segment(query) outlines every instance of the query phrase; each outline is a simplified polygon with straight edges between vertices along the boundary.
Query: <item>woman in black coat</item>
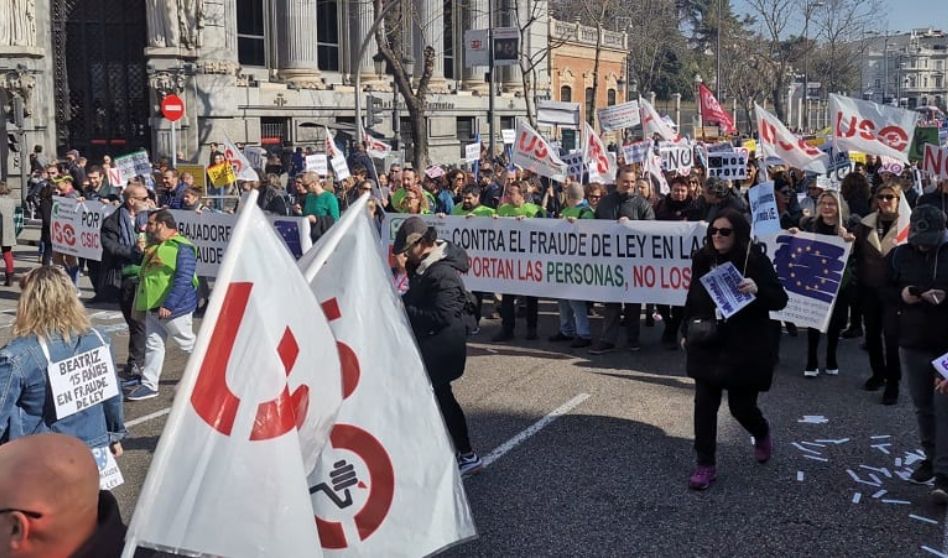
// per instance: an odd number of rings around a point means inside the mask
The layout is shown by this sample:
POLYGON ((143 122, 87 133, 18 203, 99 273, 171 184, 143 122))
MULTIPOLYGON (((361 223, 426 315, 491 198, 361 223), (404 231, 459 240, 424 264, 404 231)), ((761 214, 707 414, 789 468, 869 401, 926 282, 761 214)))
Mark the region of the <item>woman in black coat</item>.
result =
POLYGON ((451 382, 462 376, 466 362, 466 339, 468 326, 466 316, 467 294, 460 275, 468 270, 468 256, 464 250, 446 241, 438 240, 436 230, 417 217, 412 217, 403 222, 397 233, 393 248, 396 254, 406 254, 409 285, 403 301, 441 412, 457 452, 458 466, 463 477, 477 473, 483 466, 480 457, 472 450, 465 416, 451 389, 451 382))
POLYGON ((706 245, 693 256, 692 279, 686 300, 684 326, 687 354, 687 374, 695 380, 695 401, 694 420, 697 466, 690 479, 689 487, 704 491, 716 478, 715 462, 717 415, 723 390, 728 390, 728 403, 732 416, 755 437, 755 459, 764 464, 772 454, 772 440, 769 426, 757 405, 758 393, 770 389, 776 358, 771 349, 776 332, 768 313, 785 308, 788 299, 769 258, 750 242, 750 226, 745 217, 733 210, 727 210, 715 218, 708 228, 706 245), (719 314, 714 302, 699 279, 717 266, 729 262, 743 272, 744 279, 738 287, 741 292, 755 294, 755 300, 726 320, 716 319, 719 314))

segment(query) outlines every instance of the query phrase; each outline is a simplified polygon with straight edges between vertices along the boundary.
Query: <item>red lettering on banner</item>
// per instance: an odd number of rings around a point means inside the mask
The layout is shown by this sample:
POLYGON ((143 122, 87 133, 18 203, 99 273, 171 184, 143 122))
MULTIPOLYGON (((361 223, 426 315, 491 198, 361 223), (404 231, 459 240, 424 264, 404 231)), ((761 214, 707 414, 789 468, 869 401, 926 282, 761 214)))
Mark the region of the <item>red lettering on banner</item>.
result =
POLYGON ((908 145, 909 139, 907 132, 901 127, 893 125, 886 126, 876 133, 876 126, 874 122, 867 119, 859 120, 856 116, 848 117, 848 123, 844 121, 844 114, 840 110, 836 116, 835 136, 845 138, 851 138, 858 132, 860 138, 871 141, 875 140, 898 151, 904 151, 908 145), (845 130, 843 128, 845 122, 845 130))
POLYGON ((633 281, 632 282, 634 287, 642 287, 653 288, 656 283, 656 274, 653 266, 632 266, 633 281))
POLYGON ((518 276, 518 280, 525 281, 542 282, 542 265, 540 261, 529 261, 527 262, 517 261, 518 276))
POLYGON ((922 169, 931 173, 937 176, 941 176, 945 163, 944 155, 946 154, 946 151, 930 144, 926 144, 923 160, 922 169))

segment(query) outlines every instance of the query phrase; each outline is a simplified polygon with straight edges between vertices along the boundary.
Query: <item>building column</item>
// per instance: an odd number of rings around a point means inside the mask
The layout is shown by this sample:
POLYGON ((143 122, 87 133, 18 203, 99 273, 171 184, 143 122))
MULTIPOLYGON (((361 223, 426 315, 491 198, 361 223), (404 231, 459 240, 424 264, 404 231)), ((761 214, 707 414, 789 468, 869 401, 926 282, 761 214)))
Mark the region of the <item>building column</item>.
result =
POLYGON ((416 0, 416 9, 419 17, 418 24, 418 34, 422 40, 416 41, 414 52, 416 78, 420 76, 424 68, 424 50, 427 45, 433 47, 435 52, 434 65, 429 85, 430 89, 435 92, 447 92, 447 84, 445 80, 443 67, 444 61, 444 14, 442 0, 416 0))
MULTIPOLYGON (((351 27, 350 39, 352 44, 352 59, 355 60, 362 41, 371 28, 375 18, 374 8, 370 2, 363 0, 351 4, 356 12, 356 25, 351 27)), ((363 86, 370 85, 374 88, 379 88, 386 80, 384 75, 375 74, 375 64, 373 58, 378 52, 377 43, 373 35, 369 40, 361 62, 360 73, 363 86)))
POLYGON ((297 83, 316 84, 321 82, 318 66, 316 29, 317 21, 316 0, 276 0, 276 25, 279 35, 278 67, 280 78, 297 83))
MULTIPOLYGON (((467 67, 467 62, 464 58, 463 45, 460 54, 463 64, 462 74, 463 78, 462 85, 463 90, 471 91, 479 95, 486 95, 489 90, 488 84, 485 80, 486 66, 467 67)), ((466 6, 463 20, 465 24, 460 34, 463 42, 463 32, 467 29, 488 29, 488 0, 470 0, 466 6)))

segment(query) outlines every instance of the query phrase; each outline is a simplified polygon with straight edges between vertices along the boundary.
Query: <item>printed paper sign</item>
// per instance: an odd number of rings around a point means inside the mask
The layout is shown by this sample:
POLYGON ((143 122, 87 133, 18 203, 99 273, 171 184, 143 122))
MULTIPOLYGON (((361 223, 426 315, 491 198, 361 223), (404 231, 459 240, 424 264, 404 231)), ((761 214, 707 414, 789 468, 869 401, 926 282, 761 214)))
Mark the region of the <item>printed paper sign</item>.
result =
POLYGON ((93 201, 78 202, 75 198, 54 197, 51 215, 50 233, 54 252, 60 253, 96 261, 101 261, 102 250, 100 235, 101 225, 104 219, 115 210, 116 206, 93 201))
POLYGON ((759 184, 749 189, 748 196, 751 208, 753 234, 758 237, 767 236, 780 233, 782 229, 780 222, 780 215, 778 211, 774 193, 774 183, 772 181, 759 184))
POLYGON ((511 145, 515 142, 516 134, 516 130, 512 129, 504 129, 500 131, 502 135, 502 140, 505 145, 511 145))
POLYGON ((124 478, 112 452, 109 447, 94 448, 91 449, 96 462, 100 477, 100 490, 111 490, 125 483, 124 478))
POLYGON ((313 154, 305 157, 305 170, 308 172, 314 172, 323 177, 328 176, 328 161, 325 154, 313 154))
POLYGON ((582 151, 575 151, 562 157, 563 162, 567 165, 567 175, 571 178, 577 181, 582 181, 583 177, 586 172, 586 166, 582 151))
POLYGON ((716 267, 699 279, 726 321, 757 298, 752 294, 739 292, 738 285, 744 278, 738 270, 730 261, 716 267))
POLYGON ((948 179, 948 148, 930 144, 925 144, 924 156, 921 168, 924 171, 941 180, 948 179))
MULTIPOLYGON (((231 237, 238 216, 233 214, 205 211, 201 213, 185 210, 170 210, 178 225, 179 232, 193 242, 197 250, 197 275, 204 277, 216 277, 231 237)), ((268 215, 267 217, 294 258, 298 258, 312 246, 310 235, 310 222, 304 217, 289 217, 268 215)))
MULTIPOLYGON (((115 158, 114 163, 118 173, 118 183, 123 185, 136 176, 150 176, 153 170, 149 158, 148 152, 143 150, 115 158)), ((82 185, 74 185, 79 189, 82 185)))
POLYGON ((207 173, 213 186, 218 188, 222 188, 234 183, 237 179, 237 176, 231 163, 225 161, 225 162, 207 168, 207 173))
POLYGON ((694 164, 694 152, 690 143, 686 140, 676 141, 660 141, 658 144, 659 152, 662 162, 662 169, 667 172, 676 172, 681 175, 689 175, 694 164))
MULTIPOLYGON (((691 254, 702 246, 706 229, 706 224, 684 222, 580 220, 574 223, 556 219, 503 219, 421 216, 431 226, 436 228, 439 236, 465 249, 470 257, 470 271, 463 277, 467 288, 476 291, 605 302, 636 302, 683 305, 691 278, 691 254)), ((386 213, 383 227, 389 251, 399 226, 409 215, 386 213)))
POLYGON ((932 364, 935 369, 944 379, 948 379, 948 353, 939 357, 932 361, 932 364))
POLYGON ((742 179, 747 179, 747 153, 734 152, 730 153, 708 153, 708 176, 721 178, 729 180, 742 179))
POLYGON ((337 152, 335 156, 331 158, 330 162, 336 179, 340 181, 350 177, 351 175, 345 158, 342 154, 337 152))
POLYGON ((465 146, 465 161, 471 162, 478 161, 480 158, 481 146, 480 141, 476 143, 472 143, 465 146))
POLYGON ((623 146, 623 155, 625 164, 644 163, 652 150, 652 139, 646 139, 646 140, 629 144, 623 146))
POLYGON ((203 165, 179 164, 177 168, 180 174, 187 173, 194 177, 194 187, 200 190, 203 195, 207 195, 207 182, 206 167, 203 165))
POLYGON ((598 109, 597 115, 602 132, 635 127, 641 123, 638 102, 633 100, 625 103, 604 108, 598 109))
POLYGON ((810 327, 826 332, 832 311, 844 274, 852 245, 837 236, 800 232, 795 235, 783 234, 766 238, 767 251, 773 262, 775 270, 789 298, 788 304, 783 310, 771 313, 771 319, 790 322, 802 327, 810 327))
POLYGON ((104 345, 57 362, 50 362, 47 369, 50 390, 53 398, 57 420, 61 420, 83 410, 119 395, 118 381, 109 346, 104 345))

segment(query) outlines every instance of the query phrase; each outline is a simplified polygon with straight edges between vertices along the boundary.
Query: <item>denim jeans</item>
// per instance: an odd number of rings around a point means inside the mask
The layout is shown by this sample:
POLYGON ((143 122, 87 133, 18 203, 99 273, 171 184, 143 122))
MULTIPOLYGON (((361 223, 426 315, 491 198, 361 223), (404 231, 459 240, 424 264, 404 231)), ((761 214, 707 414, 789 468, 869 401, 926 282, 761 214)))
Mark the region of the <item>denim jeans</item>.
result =
POLYGON ((567 336, 572 337, 577 336, 581 338, 587 339, 591 338, 590 326, 587 311, 587 306, 585 301, 566 300, 558 300, 560 328, 560 333, 567 336))

